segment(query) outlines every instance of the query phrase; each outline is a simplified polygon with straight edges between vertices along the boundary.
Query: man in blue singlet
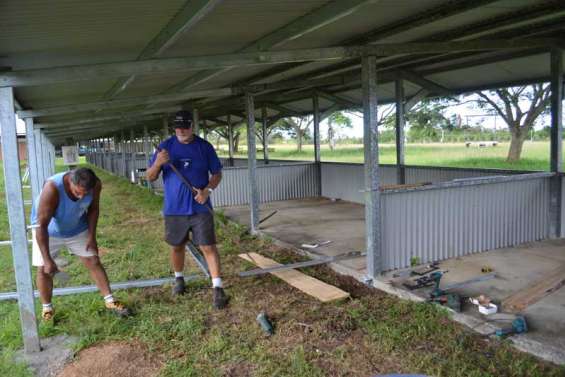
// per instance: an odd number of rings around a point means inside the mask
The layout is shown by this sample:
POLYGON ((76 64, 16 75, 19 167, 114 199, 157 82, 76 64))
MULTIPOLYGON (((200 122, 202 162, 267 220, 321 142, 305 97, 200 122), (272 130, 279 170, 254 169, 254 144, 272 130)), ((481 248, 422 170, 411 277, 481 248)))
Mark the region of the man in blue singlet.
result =
POLYGON ((78 256, 87 268, 104 298, 106 308, 119 316, 127 316, 131 313, 124 305, 113 298, 105 270, 99 259, 96 237, 96 230, 99 214, 99 200, 102 187, 101 182, 91 169, 80 168, 67 172, 60 173, 48 178, 43 187, 38 199, 33 205, 31 219, 33 228, 32 264, 38 267, 37 274, 37 284, 43 306, 42 311, 42 318, 48 321, 53 319, 54 311, 51 303, 53 287, 53 276, 59 271, 54 259, 61 247, 67 247, 71 253, 78 256))
POLYGON ((185 284, 183 276, 185 249, 191 231, 192 235, 192 242, 201 249, 207 262, 212 279, 213 295, 213 306, 218 309, 222 309, 228 304, 229 298, 225 293, 220 275, 220 262, 217 248, 210 196, 221 180, 221 172, 222 166, 212 145, 193 133, 192 114, 187 111, 179 111, 176 115, 174 121, 175 135, 162 142, 151 160, 146 173, 148 181, 155 181, 163 172, 164 194, 163 214, 165 219, 165 240, 171 247, 171 262, 175 275, 175 284, 173 288, 173 295, 182 295, 185 291, 185 284), (181 174, 194 188, 193 192, 177 174, 181 174), (177 172, 172 169, 171 164, 175 167, 177 172))

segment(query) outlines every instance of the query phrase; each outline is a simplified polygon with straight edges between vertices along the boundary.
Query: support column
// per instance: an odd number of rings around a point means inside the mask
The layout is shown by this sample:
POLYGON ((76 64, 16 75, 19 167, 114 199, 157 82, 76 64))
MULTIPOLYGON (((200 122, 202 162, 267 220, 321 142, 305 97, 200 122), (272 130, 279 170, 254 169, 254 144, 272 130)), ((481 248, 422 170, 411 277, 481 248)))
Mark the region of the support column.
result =
POLYGON ((317 166, 317 174, 318 192, 318 196, 321 196, 322 192, 322 185, 321 162, 321 158, 320 135, 320 123, 321 119, 319 105, 319 96, 315 92, 312 98, 313 102, 313 106, 314 114, 313 112, 314 134, 314 159, 317 166))
POLYGON ((262 108, 262 136, 263 142, 262 141, 264 165, 265 164, 269 164, 268 148, 268 144, 267 121, 267 109, 264 105, 262 108))
POLYGON ((563 64, 562 51, 559 49, 552 49, 550 55, 551 81, 551 128, 550 151, 550 170, 556 175, 551 179, 550 188, 550 238, 557 238, 564 235, 562 228, 561 208, 562 204, 562 179, 561 175, 562 171, 562 120, 563 82, 563 64))
POLYGON ((130 153, 130 182, 135 183, 136 179, 136 147, 134 131, 133 129, 130 129, 130 144, 131 148, 130 153))
POLYGON ((193 116, 193 133, 196 135, 198 135, 200 130, 199 113, 198 109, 197 108, 193 108, 192 114, 193 116))
POLYGON ((42 148, 42 134, 40 129, 34 129, 34 137, 37 166, 37 172, 40 190, 40 192, 42 187, 45 181, 46 177, 44 173, 44 164, 42 148))
POLYGON ((231 115, 227 114, 228 132, 228 144, 229 144, 228 148, 229 160, 229 165, 233 167, 234 165, 234 150, 233 141, 234 143, 233 134, 233 125, 231 121, 231 115))
POLYGON ((122 131, 120 136, 121 162, 121 166, 120 170, 121 176, 127 178, 126 163, 126 149, 124 132, 122 131))
POLYGON ((147 167, 150 157, 150 146, 148 132, 148 130, 146 124, 143 128, 143 148, 145 159, 145 164, 147 167))
POLYGON ((5 187, 13 260, 18 296, 18 303, 24 348, 26 353, 39 352, 40 347, 34 302, 32 279, 28 250, 28 246, 21 181, 18 147, 16 132, 16 121, 14 109, 13 87, 0 88, 0 129, 2 137, 1 145, 5 187))
POLYGON ((381 253, 380 216, 379 169, 378 160, 378 132, 376 58, 373 56, 364 56, 362 59, 362 82, 364 121, 364 158, 365 180, 365 217, 366 239, 367 263, 367 278, 372 281, 381 271, 382 257, 381 253))
POLYGON ((245 94, 247 117, 247 134, 248 138, 247 142, 248 156, 248 167, 249 199, 251 222, 250 221, 251 234, 255 234, 258 232, 259 218, 259 197, 256 178, 256 151, 255 118, 254 113, 255 109, 254 104, 254 99, 252 95, 248 93, 245 94))
POLYGON ((405 118, 405 97, 403 80, 398 78, 395 82, 396 106, 395 127, 396 125, 396 153, 397 175, 397 184, 406 184, 405 171, 405 147, 404 140, 405 118))
POLYGON ((33 128, 33 118, 25 118, 26 130, 27 157, 28 162, 28 166, 30 177, 30 182, 32 194, 32 200, 36 200, 39 194, 41 189, 38 170, 37 157, 35 147, 35 134, 33 128))

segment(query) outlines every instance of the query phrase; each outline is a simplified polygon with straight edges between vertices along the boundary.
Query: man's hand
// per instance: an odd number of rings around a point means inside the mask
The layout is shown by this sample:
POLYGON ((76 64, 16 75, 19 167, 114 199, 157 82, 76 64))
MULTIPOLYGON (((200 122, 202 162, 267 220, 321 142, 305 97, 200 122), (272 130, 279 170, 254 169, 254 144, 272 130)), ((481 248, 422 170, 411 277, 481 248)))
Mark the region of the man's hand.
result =
POLYGON ((50 258, 48 260, 44 260, 44 264, 42 268, 43 268, 43 273, 48 275, 53 276, 59 271, 57 266, 54 261, 50 258))
POLYGON ((203 189, 199 189, 195 188, 196 194, 195 198, 196 202, 202 205, 205 204, 209 196, 209 192, 207 188, 203 189))
POLYGON ((156 157, 155 164, 159 166, 162 166, 170 161, 168 152, 164 149, 163 149, 159 152, 158 152, 156 157))
POLYGON ((97 256, 98 254, 98 249, 97 242, 95 237, 89 237, 86 246, 86 251, 89 251, 94 252, 97 256))

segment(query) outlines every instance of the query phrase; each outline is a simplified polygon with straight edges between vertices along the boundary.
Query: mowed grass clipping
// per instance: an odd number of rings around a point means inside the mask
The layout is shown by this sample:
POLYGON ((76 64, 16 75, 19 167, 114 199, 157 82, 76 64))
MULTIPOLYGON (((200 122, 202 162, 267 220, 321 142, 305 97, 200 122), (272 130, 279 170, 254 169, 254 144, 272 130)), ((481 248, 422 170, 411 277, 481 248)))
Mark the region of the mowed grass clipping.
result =
MULTIPOLYGON (((232 300, 229 310, 218 311, 212 310, 210 283, 204 279, 191 282, 186 297, 172 299, 169 287, 117 291, 117 296, 133 308, 136 316, 122 320, 107 313, 97 293, 54 297, 57 319, 54 325, 39 324, 42 337, 65 333, 80 336, 79 349, 112 340, 123 340, 140 343, 163 363, 159 376, 369 376, 388 373, 418 373, 439 376, 565 376, 564 370, 517 351, 506 342, 481 337, 451 321, 446 311, 433 305, 403 301, 340 276, 325 267, 305 269, 306 273, 350 292, 353 298, 340 302, 323 304, 269 275, 245 279, 237 277, 237 272, 253 267, 236 256, 242 252, 259 252, 282 263, 302 260, 293 253, 275 246, 268 240, 257 239, 248 235, 243 227, 228 221, 218 212, 217 230, 226 286, 232 300), (265 310, 275 326, 275 335, 267 338, 256 322, 257 313, 265 310)), ((96 169, 104 184, 98 240, 103 252, 101 257, 112 281, 169 276, 168 249, 162 240, 161 198, 123 180, 96 169)), ((13 302, 0 302, 0 376, 32 376, 25 367, 12 362, 12 354, 22 346, 17 305, 13 302)), ((73 275, 72 285, 91 283, 85 270, 68 256, 71 263, 66 269, 73 275)), ((1 254, 9 254, 10 248, 1 248, 1 254)), ((2 283, 2 292, 10 287, 2 283)), ((190 271, 196 271, 189 261, 190 271)))

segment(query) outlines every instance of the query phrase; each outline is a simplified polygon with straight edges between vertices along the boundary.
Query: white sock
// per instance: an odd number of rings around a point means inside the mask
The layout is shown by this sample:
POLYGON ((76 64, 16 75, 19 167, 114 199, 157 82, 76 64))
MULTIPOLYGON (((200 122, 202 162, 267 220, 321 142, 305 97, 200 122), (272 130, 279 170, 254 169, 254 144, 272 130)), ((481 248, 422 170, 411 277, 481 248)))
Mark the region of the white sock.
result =
POLYGON ((49 304, 42 304, 42 307, 44 311, 47 310, 52 310, 53 308, 53 307, 52 303, 47 303, 49 304))
POLYGON ((114 302, 114 298, 112 294, 108 294, 110 295, 104 296, 104 299, 105 303, 110 303, 114 302))
POLYGON ((176 279, 177 278, 183 278, 184 276, 182 271, 180 272, 175 271, 174 274, 176 279))
POLYGON ((222 279, 219 277, 215 278, 212 278, 212 284, 213 288, 219 287, 217 288, 223 288, 223 286, 222 279))

